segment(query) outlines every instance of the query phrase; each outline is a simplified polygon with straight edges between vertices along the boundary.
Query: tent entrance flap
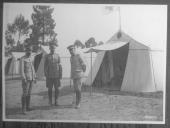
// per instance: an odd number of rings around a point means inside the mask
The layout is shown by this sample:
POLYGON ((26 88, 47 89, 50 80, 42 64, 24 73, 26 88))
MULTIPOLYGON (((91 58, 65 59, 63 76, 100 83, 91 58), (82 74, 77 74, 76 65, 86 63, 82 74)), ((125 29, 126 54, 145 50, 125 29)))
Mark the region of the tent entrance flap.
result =
POLYGON ((42 58, 43 57, 43 53, 36 55, 34 60, 34 64, 35 72, 37 72, 39 66, 42 58))
POLYGON ((111 89, 115 90, 119 90, 121 89, 122 81, 123 79, 126 66, 127 59, 128 55, 129 47, 129 43, 122 47, 114 50, 106 51, 103 59, 98 72, 96 76, 95 80, 94 80, 92 85, 96 87, 109 87, 111 89))
POLYGON ((9 72, 10 66, 12 62, 12 58, 8 59, 8 60, 5 66, 5 74, 9 74, 9 72))

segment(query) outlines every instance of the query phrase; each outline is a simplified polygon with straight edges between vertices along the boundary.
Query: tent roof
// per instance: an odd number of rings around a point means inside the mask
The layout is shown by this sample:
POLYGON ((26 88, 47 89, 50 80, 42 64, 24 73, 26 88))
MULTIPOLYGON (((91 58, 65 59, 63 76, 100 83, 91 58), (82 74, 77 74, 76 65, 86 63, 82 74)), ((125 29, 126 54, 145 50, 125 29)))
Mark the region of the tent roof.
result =
MULTIPOLYGON (((25 52, 12 52, 12 57, 17 60, 24 56, 25 54, 25 52)), ((32 53, 32 57, 35 57, 37 54, 38 53, 32 53)))
POLYGON ((12 57, 16 58, 17 59, 18 59, 25 55, 25 52, 12 52, 12 57))
POLYGON ((109 43, 105 43, 105 44, 93 47, 92 47, 86 51, 86 53, 91 52, 96 52, 103 51, 114 50, 119 48, 127 44, 129 42, 117 41, 110 41, 109 43))
POLYGON ((149 47, 135 40, 131 37, 122 31, 121 32, 121 36, 119 39, 118 36, 119 32, 115 33, 106 43, 113 43, 118 41, 129 42, 130 44, 129 50, 146 50, 151 49, 149 47))
POLYGON ((127 44, 128 43, 130 43, 129 50, 146 50, 150 49, 149 47, 135 40, 125 33, 121 31, 121 36, 119 39, 118 36, 117 36, 119 32, 115 33, 106 43, 102 45, 89 48, 84 50, 85 53, 92 52, 106 51, 110 50, 114 50, 119 48, 127 44))

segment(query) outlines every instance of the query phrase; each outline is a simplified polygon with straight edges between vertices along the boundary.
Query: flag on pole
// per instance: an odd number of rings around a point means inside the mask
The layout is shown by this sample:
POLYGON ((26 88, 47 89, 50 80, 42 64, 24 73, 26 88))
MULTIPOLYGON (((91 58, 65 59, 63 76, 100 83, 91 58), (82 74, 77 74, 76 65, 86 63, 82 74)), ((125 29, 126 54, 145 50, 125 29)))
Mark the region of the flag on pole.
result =
POLYGON ((119 31, 121 31, 121 18, 120 7, 118 6, 104 6, 104 13, 105 15, 108 14, 112 13, 113 14, 112 12, 118 12, 119 28, 119 31))
POLYGON ((111 12, 120 11, 120 7, 118 6, 104 6, 104 14, 110 14, 111 12))

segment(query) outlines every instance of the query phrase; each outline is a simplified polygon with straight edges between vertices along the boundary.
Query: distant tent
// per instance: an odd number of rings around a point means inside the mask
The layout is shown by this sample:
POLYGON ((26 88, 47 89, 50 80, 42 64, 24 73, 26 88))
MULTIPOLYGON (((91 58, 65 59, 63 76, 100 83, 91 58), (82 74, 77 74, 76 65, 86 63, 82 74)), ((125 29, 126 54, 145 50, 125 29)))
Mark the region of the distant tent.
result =
POLYGON ((35 60, 34 65, 37 77, 37 78, 41 79, 44 78, 44 66, 45 54, 46 56, 49 52, 50 53, 49 47, 47 46, 41 46, 41 53, 35 56, 35 60))
MULTIPOLYGON (((20 62, 21 56, 22 58, 25 54, 25 52, 12 52, 12 57, 10 57, 7 61, 5 65, 5 74, 8 75, 20 75, 21 71, 20 73, 20 62)), ((36 53, 34 53, 33 52, 32 57, 35 57, 36 53)))
POLYGON ((90 51, 94 51, 99 52, 96 58, 91 71, 90 71, 88 76, 85 82, 85 84, 99 87, 100 86, 107 86, 113 89, 114 90, 129 91, 134 92, 151 92, 156 91, 163 90, 163 80, 165 79, 159 80, 162 78, 158 78, 155 73, 157 69, 154 65, 153 62, 154 62, 152 57, 150 48, 136 41, 129 36, 123 32, 122 31, 120 36, 120 33, 116 33, 112 38, 103 45, 97 46, 90 49, 89 48, 89 53, 90 51))
POLYGON ((10 60, 11 56, 5 56, 5 66, 7 64, 8 60, 9 58, 10 60))
POLYGON ((17 75, 15 74, 19 75, 20 73, 20 61, 19 61, 21 57, 25 55, 25 53, 23 52, 12 52, 12 57, 7 60, 7 62, 5 66, 5 70, 6 74, 11 75, 17 75))
POLYGON ((9 67, 12 60, 12 57, 5 57, 5 74, 8 74, 9 70, 9 67))
POLYGON ((43 55, 43 53, 41 53, 35 56, 34 64, 35 72, 37 72, 39 66, 41 61, 41 59, 43 55))

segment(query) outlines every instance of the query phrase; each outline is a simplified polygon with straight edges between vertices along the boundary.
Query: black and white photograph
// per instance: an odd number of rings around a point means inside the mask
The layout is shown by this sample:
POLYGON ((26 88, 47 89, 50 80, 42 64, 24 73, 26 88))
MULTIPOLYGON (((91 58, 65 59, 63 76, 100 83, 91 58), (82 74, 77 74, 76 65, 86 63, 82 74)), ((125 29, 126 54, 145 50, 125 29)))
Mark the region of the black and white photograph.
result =
POLYGON ((3 121, 54 122, 115 123, 156 124, 165 124, 166 88, 166 67, 167 45, 167 5, 141 4, 84 4, 62 3, 3 3, 3 40, 2 44, 3 48, 2 53, 3 65, 2 63, 3 83, 2 87, 3 101, 3 109, 2 113, 3 121))

